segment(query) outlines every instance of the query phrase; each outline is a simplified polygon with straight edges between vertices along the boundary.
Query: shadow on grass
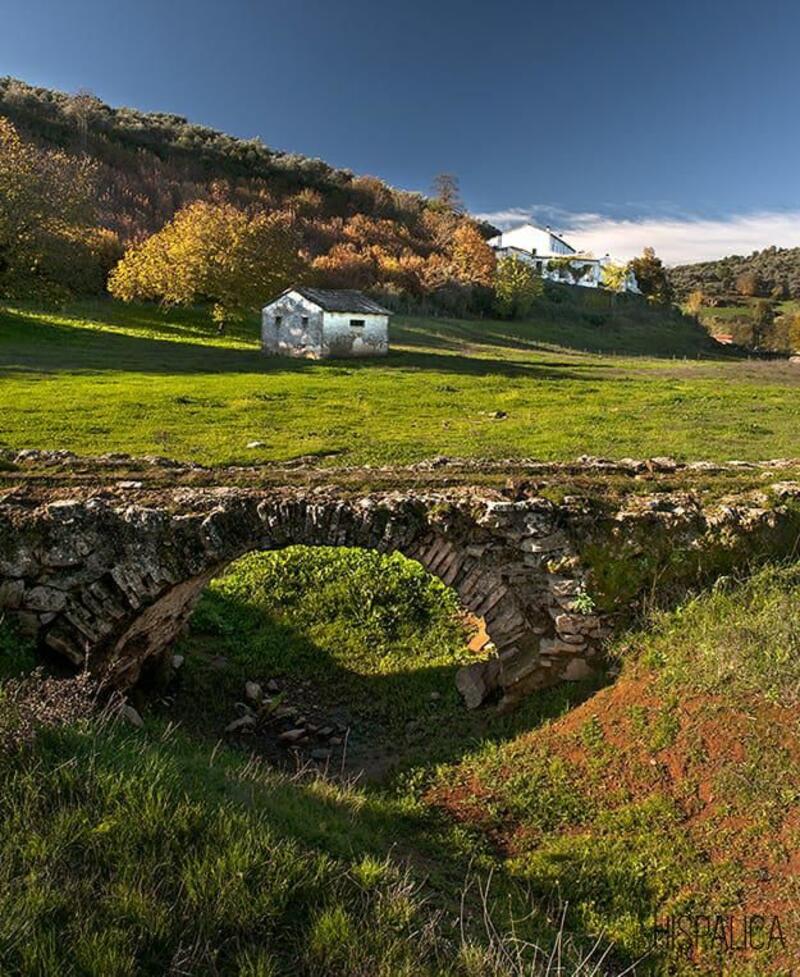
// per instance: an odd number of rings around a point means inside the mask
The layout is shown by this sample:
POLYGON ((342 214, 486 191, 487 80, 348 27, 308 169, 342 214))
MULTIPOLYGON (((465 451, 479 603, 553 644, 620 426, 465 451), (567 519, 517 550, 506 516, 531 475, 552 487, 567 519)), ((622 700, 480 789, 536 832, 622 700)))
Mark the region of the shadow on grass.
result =
POLYGON ((613 369, 613 364, 582 364, 550 360, 545 363, 527 363, 523 361, 492 358, 481 349, 479 356, 394 350, 385 358, 330 360, 323 363, 286 357, 266 357, 257 349, 238 349, 192 341, 174 342, 167 338, 147 338, 104 330, 82 329, 19 315, 0 316, 0 374, 10 376, 19 373, 104 373, 118 371, 137 373, 173 375, 204 374, 318 374, 341 375, 358 371, 412 370, 478 376, 494 375, 547 380, 572 380, 585 378, 586 372, 613 369))
POLYGON ((518 352, 566 352, 670 359, 683 358, 728 361, 742 358, 741 351, 717 344, 699 324, 676 313, 661 312, 650 308, 627 310, 618 316, 603 313, 592 322, 592 315, 576 307, 555 305, 538 310, 526 321, 473 320, 398 317, 392 324, 392 338, 403 345, 458 350, 470 344, 518 352))
MULTIPOLYGON (((245 682, 256 681, 264 687, 272 679, 279 681, 283 705, 292 706, 316 726, 335 724, 348 729, 347 769, 352 773, 363 772, 367 779, 380 780, 398 768, 454 762, 484 742, 502 743, 559 716, 594 694, 603 684, 599 679, 582 683, 566 683, 530 696, 511 714, 500 716, 493 705, 468 712, 455 686, 455 676, 464 659, 444 665, 426 663, 424 653, 417 655, 415 649, 426 646, 424 633, 410 642, 407 669, 397 663, 397 649, 392 649, 393 672, 366 674, 347 667, 339 657, 278 616, 257 608, 249 602, 214 593, 215 618, 226 623, 219 627, 194 626, 179 648, 187 657, 170 715, 195 734, 215 742, 235 715, 235 704, 242 699, 245 682)), ((267 721, 262 731, 246 740, 248 746, 274 759, 288 756, 277 740, 280 731, 293 725, 289 718, 283 722, 267 721)), ((369 648, 370 663, 380 668, 381 649, 369 648)), ((338 646, 342 639, 332 637, 328 644, 338 646)))
MULTIPOLYGON (((44 883, 39 872, 28 872, 10 885, 0 876, 0 903, 9 893, 31 912, 30 935, 40 938, 53 932, 52 914, 31 911, 42 901, 43 885, 70 893, 69 914, 59 916, 58 952, 69 960, 80 941, 108 928, 108 916, 129 891, 137 913, 117 913, 114 938, 135 933, 142 974, 162 974, 189 938, 216 947, 213 973, 235 973, 226 963, 226 943, 258 944, 269 934, 270 950, 282 964, 269 973, 320 974, 328 970, 298 967, 297 950, 308 945, 316 916, 335 898, 357 913, 367 911, 366 891, 380 893, 406 866, 428 918, 439 910, 454 918, 466 910, 465 925, 474 937, 486 936, 480 922, 484 908, 475 886, 465 889, 465 880, 485 875, 461 844, 455 844, 439 818, 411 799, 329 782, 312 776, 290 778, 231 749, 195 741, 183 732, 148 720, 145 730, 129 731, 123 725, 57 729, 39 739, 35 783, 48 803, 36 807, 37 864, 50 870, 44 883), (279 892, 270 916, 274 931, 246 903, 257 901, 259 888, 279 892), (60 822, 73 825, 82 814, 80 835, 73 826, 68 860, 58 850, 42 852, 45 843, 61 841, 60 822), (63 924, 73 917, 80 919, 80 929, 63 924), (102 819, 94 834, 83 825, 102 819), (239 913, 224 912, 243 899, 239 913)), ((519 932, 548 946, 555 936, 543 913, 531 920, 528 886, 498 872, 492 888, 494 918, 504 933, 515 916, 519 932)), ((457 973, 449 967, 413 973, 457 973)), ((405 914, 412 908, 406 892, 401 905, 405 914)), ((0 963, 11 944, 1 941, 0 963)), ((387 916, 396 929, 403 917, 387 916)))
POLYGON ((220 338, 205 308, 161 310, 157 305, 124 306, 109 300, 78 302, 58 317, 43 317, 36 308, 23 304, 0 314, 0 371, 9 374, 18 371, 55 372, 93 372, 122 371, 163 374, 220 373, 294 373, 335 368, 336 361, 351 370, 388 369, 428 370, 468 375, 531 376, 544 379, 574 379, 584 370, 609 369, 609 364, 569 362, 528 363, 518 355, 563 353, 661 358, 701 357, 710 361, 737 358, 737 354, 715 344, 695 322, 644 308, 638 320, 629 309, 623 319, 605 316, 599 324, 589 323, 580 307, 552 305, 538 311, 532 320, 519 322, 473 319, 394 317, 390 331, 394 348, 387 358, 331 361, 323 365, 307 361, 263 356, 258 348, 259 326, 255 317, 231 328, 220 338), (253 344, 250 349, 231 347, 230 342, 253 344))

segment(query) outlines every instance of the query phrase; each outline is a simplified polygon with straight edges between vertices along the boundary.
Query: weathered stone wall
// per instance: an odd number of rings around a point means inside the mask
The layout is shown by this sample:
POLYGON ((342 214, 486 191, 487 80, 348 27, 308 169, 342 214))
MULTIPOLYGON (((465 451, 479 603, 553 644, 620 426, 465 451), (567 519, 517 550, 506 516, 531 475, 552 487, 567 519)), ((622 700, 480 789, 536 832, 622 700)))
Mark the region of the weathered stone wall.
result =
POLYGON ((323 323, 323 355, 337 357, 363 357, 387 355, 389 347, 388 325, 389 315, 383 314, 347 313, 325 312, 323 323), (354 319, 363 322, 363 327, 355 328, 351 324, 354 319))
POLYGON ((261 336, 262 352, 272 355, 280 355, 316 359, 323 357, 323 326, 324 314, 316 305, 297 293, 292 291, 262 310, 261 336), (276 316, 280 318, 280 325, 276 321, 276 316))
POLYGON ((457 682, 469 705, 477 705, 498 685, 507 705, 534 689, 587 674, 602 652, 602 643, 617 618, 672 567, 671 584, 686 589, 706 575, 725 571, 754 554, 789 553, 797 540, 799 484, 790 483, 705 507, 692 496, 638 496, 617 509, 593 499, 568 497, 558 504, 543 498, 508 499, 492 489, 384 492, 353 496, 319 488, 184 487, 149 489, 137 483, 120 482, 106 489, 67 487, 47 490, 20 484, 0 502, 0 611, 12 614, 39 642, 78 665, 86 661, 112 685, 131 685, 147 661, 163 653, 183 628, 203 587, 232 561, 246 553, 291 545, 352 546, 405 553, 456 590, 465 608, 483 620, 497 657, 462 670, 457 682))

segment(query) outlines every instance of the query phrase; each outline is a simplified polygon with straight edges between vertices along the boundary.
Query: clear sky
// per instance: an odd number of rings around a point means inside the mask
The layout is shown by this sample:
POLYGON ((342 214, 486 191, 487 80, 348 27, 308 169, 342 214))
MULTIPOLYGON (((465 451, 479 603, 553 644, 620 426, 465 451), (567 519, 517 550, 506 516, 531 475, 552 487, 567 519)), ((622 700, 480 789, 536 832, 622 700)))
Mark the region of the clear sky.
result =
POLYGON ((603 0, 407 1, 390 4, 367 0, 0 0, 0 73, 71 92, 85 87, 111 104, 174 112, 243 137, 260 136, 269 146, 321 157, 333 164, 377 175, 401 187, 426 190, 439 170, 457 173, 469 209, 506 225, 528 215, 571 232, 580 244, 607 243, 622 256, 651 239, 669 261, 772 244, 800 244, 800 2, 796 0, 603 0))

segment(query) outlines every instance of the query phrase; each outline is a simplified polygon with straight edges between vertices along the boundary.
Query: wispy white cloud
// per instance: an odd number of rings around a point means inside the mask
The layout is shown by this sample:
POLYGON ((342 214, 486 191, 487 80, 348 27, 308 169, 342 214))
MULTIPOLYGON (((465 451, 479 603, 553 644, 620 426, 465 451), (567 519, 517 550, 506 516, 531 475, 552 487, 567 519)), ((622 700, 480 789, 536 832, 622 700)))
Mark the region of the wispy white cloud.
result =
POLYGON ((527 208, 515 208, 476 215, 504 229, 526 220, 549 224, 567 236, 570 243, 579 248, 600 255, 607 252, 623 261, 641 253, 644 246, 652 246, 665 263, 672 264, 715 259, 732 254, 745 254, 773 245, 784 247, 800 247, 800 210, 782 212, 766 211, 714 219, 686 216, 649 216, 636 219, 621 219, 597 213, 570 213, 559 208, 546 206, 534 206, 527 208))

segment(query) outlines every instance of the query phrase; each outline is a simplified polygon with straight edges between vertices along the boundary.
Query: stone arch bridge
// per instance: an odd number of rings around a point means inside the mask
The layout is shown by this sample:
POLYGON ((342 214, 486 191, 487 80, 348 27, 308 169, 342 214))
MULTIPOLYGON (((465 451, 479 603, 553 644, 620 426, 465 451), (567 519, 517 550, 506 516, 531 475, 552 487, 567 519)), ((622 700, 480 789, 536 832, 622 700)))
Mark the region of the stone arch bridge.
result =
POLYGON ((434 490, 338 491, 308 484, 291 488, 178 484, 167 487, 118 479, 100 488, 97 475, 54 488, 46 478, 31 482, 9 476, 10 488, 0 487, 0 615, 11 614, 39 643, 80 666, 85 662, 109 684, 123 688, 136 682, 144 665, 166 652, 184 627, 203 588, 231 562, 248 553, 293 545, 352 546, 405 554, 456 590, 464 607, 482 621, 494 652, 460 671, 456 680, 469 706, 475 706, 496 690, 507 705, 529 692, 560 680, 585 677, 598 657, 611 620, 593 611, 585 589, 595 586, 582 556, 591 545, 615 546, 627 566, 653 563, 647 547, 659 545, 670 562, 672 545, 691 555, 692 585, 703 554, 710 554, 709 566, 718 568, 722 551, 732 560, 766 546, 776 550, 797 545, 799 482, 792 482, 706 507, 693 492, 643 496, 610 506, 568 496, 560 505, 541 497, 508 498, 495 488, 449 487, 434 490))
POLYGON ((471 706, 499 686, 510 701, 528 691, 585 671, 584 660, 593 658, 604 625, 595 615, 577 612, 572 603, 583 583, 570 569, 573 547, 559 508, 543 498, 519 502, 501 499, 494 493, 381 493, 341 498, 324 491, 222 488, 93 493, 72 491, 41 499, 11 496, 0 507, 0 613, 12 611, 26 632, 77 665, 86 661, 110 683, 122 687, 134 684, 144 664, 165 651, 181 631, 206 583, 243 554, 295 545, 360 547, 405 554, 456 590, 464 607, 481 620, 497 655, 461 671, 458 684, 471 706))

